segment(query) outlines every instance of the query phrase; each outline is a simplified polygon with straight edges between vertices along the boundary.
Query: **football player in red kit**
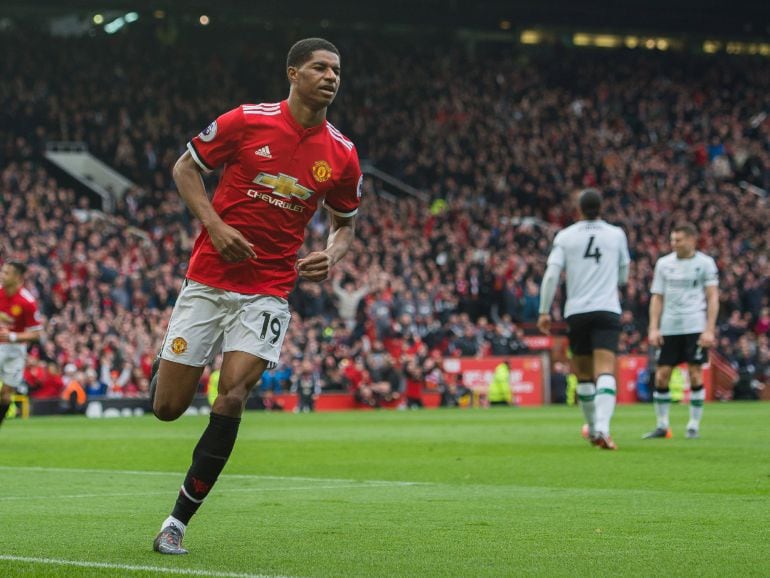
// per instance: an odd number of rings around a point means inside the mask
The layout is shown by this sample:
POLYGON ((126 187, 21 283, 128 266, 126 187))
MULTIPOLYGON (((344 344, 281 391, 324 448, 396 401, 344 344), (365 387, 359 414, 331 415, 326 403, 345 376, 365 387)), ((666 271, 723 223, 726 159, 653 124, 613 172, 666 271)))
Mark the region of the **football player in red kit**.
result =
POLYGON ((23 285, 26 266, 18 262, 6 262, 0 270, 0 425, 4 419, 12 401, 13 392, 21 385, 26 361, 28 343, 39 340, 42 327, 35 298, 23 285))
POLYGON ((185 554, 182 541, 187 524, 209 492, 226 463, 233 448, 246 399, 265 369, 277 363, 290 318, 287 297, 298 277, 319 282, 326 279, 332 266, 344 256, 353 241, 355 220, 361 196, 362 177, 355 145, 326 120, 327 108, 335 98, 340 82, 340 58, 338 49, 327 40, 312 38, 299 41, 287 53, 287 74, 290 85, 288 98, 283 102, 243 105, 223 114, 190 141, 172 171, 181 197, 204 226, 193 249, 185 283, 174 309, 160 355, 157 374, 152 381, 153 411, 160 420, 171 421, 183 414, 194 397, 203 368, 222 350, 223 358, 218 394, 212 406, 209 423, 193 452, 192 461, 170 516, 163 522, 153 548, 162 554, 185 554), (321 203, 330 215, 330 231, 326 248, 297 260, 307 224, 321 203), (208 199, 201 175, 222 166, 221 179, 212 200, 208 199))

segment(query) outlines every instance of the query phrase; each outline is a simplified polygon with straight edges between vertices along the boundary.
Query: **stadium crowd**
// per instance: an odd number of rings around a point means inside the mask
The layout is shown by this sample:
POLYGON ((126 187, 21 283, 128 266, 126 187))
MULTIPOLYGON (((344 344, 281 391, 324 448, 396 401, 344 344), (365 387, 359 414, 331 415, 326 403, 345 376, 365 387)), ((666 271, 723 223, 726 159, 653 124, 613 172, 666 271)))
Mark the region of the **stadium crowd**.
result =
MULTIPOLYGON (((598 53, 560 49, 538 54, 512 50, 510 46, 466 46, 446 40, 404 42, 342 37, 343 87, 329 119, 357 144, 361 158, 423 192, 425 197, 412 197, 373 177, 367 180, 353 253, 338 265, 334 280, 320 285, 300 281, 291 297, 294 313, 281 367, 263 380, 263 389, 287 388, 303 360, 311 360, 324 389, 354 389, 363 403, 372 403, 424 382, 449 389, 439 368, 441 357, 526 352, 525 332, 537 318, 539 284, 552 235, 574 217, 574 192, 595 185, 606 194, 605 218, 627 230, 632 258, 630 281, 624 292, 622 352, 646 352, 647 307, 654 262, 668 251, 668 229, 679 220, 693 221, 701 231, 701 249, 716 258, 721 275, 720 352, 752 383, 770 383, 770 216, 766 196, 770 181, 770 64, 766 59, 623 51, 598 53)), ((61 39, 7 31, 0 34, 0 50, 26 54, 24 59, 2 59, 0 96, 0 217, 5 225, 0 243, 2 258, 29 262, 28 281, 47 321, 45 341, 33 349, 27 380, 34 395, 45 395, 76 378, 92 394, 143 395, 199 227, 175 193, 169 170, 189 139, 219 113, 240 103, 278 100, 284 95, 282 37, 227 41, 202 31, 177 36, 151 27, 109 37, 61 39), (46 141, 86 141, 91 152, 136 182, 111 215, 102 214, 41 159, 46 141)), ((325 246, 323 214, 312 220, 306 251, 325 246)))

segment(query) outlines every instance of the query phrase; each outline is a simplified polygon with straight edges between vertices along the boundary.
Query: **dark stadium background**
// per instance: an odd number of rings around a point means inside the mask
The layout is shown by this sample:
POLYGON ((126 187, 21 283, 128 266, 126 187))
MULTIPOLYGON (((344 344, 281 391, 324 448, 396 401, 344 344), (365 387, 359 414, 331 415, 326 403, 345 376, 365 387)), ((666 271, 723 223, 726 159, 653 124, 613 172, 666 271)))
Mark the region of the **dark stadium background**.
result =
MULTIPOLYGON (((706 220, 719 235, 739 233, 737 238, 706 239, 726 270, 721 324, 724 396, 732 396, 732 380, 742 381, 747 394, 760 395, 757 384, 768 381, 767 330, 763 315, 769 296, 766 192, 770 179, 767 116, 769 112, 770 10, 763 2, 571 2, 417 1, 312 3, 283 1, 153 2, 35 2, 10 0, 0 10, 4 87, 0 92, 0 169, 6 173, 1 192, 7 233, 2 256, 18 254, 36 262, 29 277, 50 323, 48 340, 32 353, 39 394, 42 382, 54 392, 62 377, 96 381, 94 391, 142 397, 149 368, 185 268, 184 256, 196 226, 175 199, 167 174, 172 152, 219 113, 254 94, 273 99, 284 97, 283 54, 294 39, 308 35, 326 36, 342 48, 345 71, 342 93, 330 112, 331 120, 357 143, 363 159, 432 197, 414 197, 375 174, 370 175, 357 246, 342 269, 347 279, 360 282, 371 265, 371 250, 394 240, 407 255, 413 246, 405 233, 388 230, 402 221, 419 228, 438 197, 429 185, 443 162, 432 158, 430 167, 409 168, 409 154, 399 155, 395 133, 409 126, 410 112, 435 96, 431 93, 455 86, 460 99, 484 92, 479 85, 502 63, 506 74, 528 65, 542 87, 563 86, 570 101, 591 94, 592 84, 626 82, 638 66, 640 83, 629 104, 672 97, 659 85, 673 78, 682 92, 689 82, 702 82, 707 104, 721 98, 726 109, 710 108, 711 117, 734 114, 752 147, 754 172, 737 170, 719 183, 706 174, 695 193, 674 201, 676 216, 706 220), (99 200, 41 158, 47 141, 61 139, 61 131, 88 142, 91 152, 134 180, 144 190, 129 196, 140 209, 130 216, 126 204, 119 205, 115 221, 95 227, 73 220, 70 208, 99 207, 99 200), (125 153, 139 158, 146 143, 156 149, 158 169, 147 171, 117 162, 120 136, 114 129, 121 116, 121 90, 133 124, 125 153), (612 36, 653 42, 652 49, 576 46, 575 34, 612 36), (106 22, 134 10, 140 17, 110 37, 92 19, 102 13, 106 22), (122 254, 139 252, 147 265, 131 283, 119 264, 122 254), (182 98, 169 110, 177 116, 172 130, 153 132, 166 97, 182 98), (49 36, 51 22, 84 26, 84 33, 71 39, 49 36), (185 60, 186 54, 205 54, 207 50, 224 55, 225 66, 185 60), (75 289, 58 275, 70 276, 80 266, 93 286, 75 289), (102 138, 91 115, 95 106, 106 112, 110 135, 102 138), (360 95, 372 98, 377 116, 357 127, 357 115, 366 114, 360 95), (51 98, 70 109, 54 119, 49 113, 51 98), (144 105, 154 117, 147 125, 137 122, 144 105), (448 71, 442 55, 467 66, 448 71), (523 31, 538 33, 536 44, 523 43, 523 31), (173 41, 158 43, 158 31, 173 32, 173 41), (143 73, 148 81, 149 96, 141 95, 143 73), (156 248, 148 249, 138 240, 149 236, 156 248), (440 85, 424 84, 435 70, 440 85), (168 92, 165 83, 190 91, 168 92), (393 82, 372 90, 379 78, 393 82), (128 308, 114 307, 127 294, 128 308), (216 92, 223 81, 227 94, 216 92), (127 74, 111 76, 118 67, 127 74), (204 13, 211 23, 200 25, 204 13)), ((350 336, 338 321, 328 282, 320 289, 301 283, 291 302, 300 315, 287 350, 287 365, 309 354, 329 381, 339 380, 332 366, 344 366, 352 380, 369 370, 370 346, 361 342, 367 323, 376 325, 377 298, 359 316, 359 328, 350 336)), ((391 319, 384 327, 410 343, 398 370, 429 376, 444 356, 473 355, 495 339, 495 324, 479 322, 491 313, 483 306, 440 291, 430 299, 445 313, 419 330, 443 344, 437 356, 415 344, 391 301, 391 319), (452 318, 453 307, 464 309, 471 322, 452 318)), ((524 226, 491 251, 520 253, 528 272, 514 281, 523 306, 536 286, 553 229, 524 226)), ((573 214, 569 199, 577 186, 549 187, 545 197, 532 174, 520 187, 530 195, 533 216, 556 222, 573 214)), ((626 352, 644 354, 645 300, 638 298, 626 331, 626 352)), ((426 262, 393 265, 391 298, 411 291, 399 278, 434 274, 426 262)), ((512 346, 534 335, 531 317, 523 314, 506 325, 506 337, 512 346)), ((491 195, 469 220, 481 222, 487 211, 508 219, 508 197, 491 195)), ((665 244, 666 220, 638 234, 638 245, 665 244)), ((473 222, 437 220, 438 225, 474 228, 473 222)), ((633 144, 647 146, 640 122, 633 144)), ((562 341, 553 351, 554 361, 565 361, 562 341)), ((487 143, 470 140, 471 157, 487 143)), ((321 232, 311 235, 308 247, 324 242, 321 232)), ((648 280, 641 272, 636 290, 642 295, 648 280)), ((619 193, 624 208, 639 200, 619 193)), ((564 111, 547 109, 556 125, 564 111)), ((713 134, 702 134, 704 152, 713 134)), ((731 148, 730 134, 720 143, 731 148)))
POLYGON ((77 12, 116 10, 150 12, 159 9, 191 14, 197 12, 247 21, 251 18, 273 19, 278 24, 303 22, 315 27, 322 18, 344 25, 357 21, 372 29, 386 24, 408 24, 418 29, 432 30, 442 27, 463 27, 495 30, 501 20, 509 20, 516 26, 546 25, 570 28, 587 27, 596 30, 607 29, 704 34, 713 33, 733 37, 768 37, 770 21, 766 4, 751 0, 740 0, 727 3, 715 0, 682 0, 674 2, 663 0, 646 0, 571 2, 567 0, 477 0, 394 0, 387 2, 361 2, 354 0, 337 0, 333 2, 224 0, 213 2, 202 0, 179 1, 171 0, 113 0, 109 1, 73 0, 65 4, 51 0, 9 0, 4 3, 4 13, 34 18, 77 12))

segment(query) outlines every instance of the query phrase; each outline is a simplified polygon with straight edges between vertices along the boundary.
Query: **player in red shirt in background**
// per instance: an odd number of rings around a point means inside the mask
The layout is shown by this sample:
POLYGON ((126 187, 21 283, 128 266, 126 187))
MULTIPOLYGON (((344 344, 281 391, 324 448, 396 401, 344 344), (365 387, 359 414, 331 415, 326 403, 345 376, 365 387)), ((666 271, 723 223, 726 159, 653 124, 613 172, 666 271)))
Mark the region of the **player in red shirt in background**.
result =
POLYGON ((171 421, 183 414, 195 395, 203 368, 222 350, 223 356, 218 393, 213 405, 208 426, 194 450, 192 461, 171 514, 163 523, 154 543, 154 550, 164 554, 186 554, 181 545, 187 523, 205 499, 232 452, 247 396, 266 368, 276 365, 290 318, 287 299, 298 275, 310 281, 322 282, 351 246, 361 193, 362 178, 355 146, 326 120, 327 108, 336 96, 340 81, 340 60, 338 48, 324 39, 312 38, 295 43, 287 55, 287 74, 290 85, 288 98, 283 102, 243 105, 223 114, 187 144, 188 151, 177 161, 173 173, 180 195, 204 227, 194 246, 185 284, 174 309, 160 355, 159 367, 151 385, 154 412, 160 420, 171 421), (306 226, 321 202, 329 212, 331 228, 326 248, 296 260, 303 242, 306 226), (208 197, 200 174, 224 166, 224 171, 211 202, 208 197))
POLYGON ((0 383, 0 425, 4 419, 12 402, 13 391, 22 384, 27 352, 27 344, 39 340, 42 326, 34 296, 23 285, 26 266, 18 262, 6 262, 0 270, 0 383))

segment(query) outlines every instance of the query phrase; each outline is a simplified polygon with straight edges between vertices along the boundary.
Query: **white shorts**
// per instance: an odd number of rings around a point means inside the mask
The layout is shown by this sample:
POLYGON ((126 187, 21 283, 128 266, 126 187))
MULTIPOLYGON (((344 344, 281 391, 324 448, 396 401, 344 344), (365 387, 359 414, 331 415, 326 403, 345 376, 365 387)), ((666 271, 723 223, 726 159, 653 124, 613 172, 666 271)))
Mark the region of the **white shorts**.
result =
POLYGON ((22 384, 27 352, 26 344, 22 343, 4 343, 0 345, 0 381, 4 385, 14 388, 18 387, 22 384))
POLYGON ((212 287, 187 279, 175 305, 161 351, 161 358, 190 366, 202 367, 209 364, 219 352, 242 351, 266 360, 270 369, 277 364, 290 320, 290 315, 287 300, 278 297, 265 295, 246 295, 212 287))

